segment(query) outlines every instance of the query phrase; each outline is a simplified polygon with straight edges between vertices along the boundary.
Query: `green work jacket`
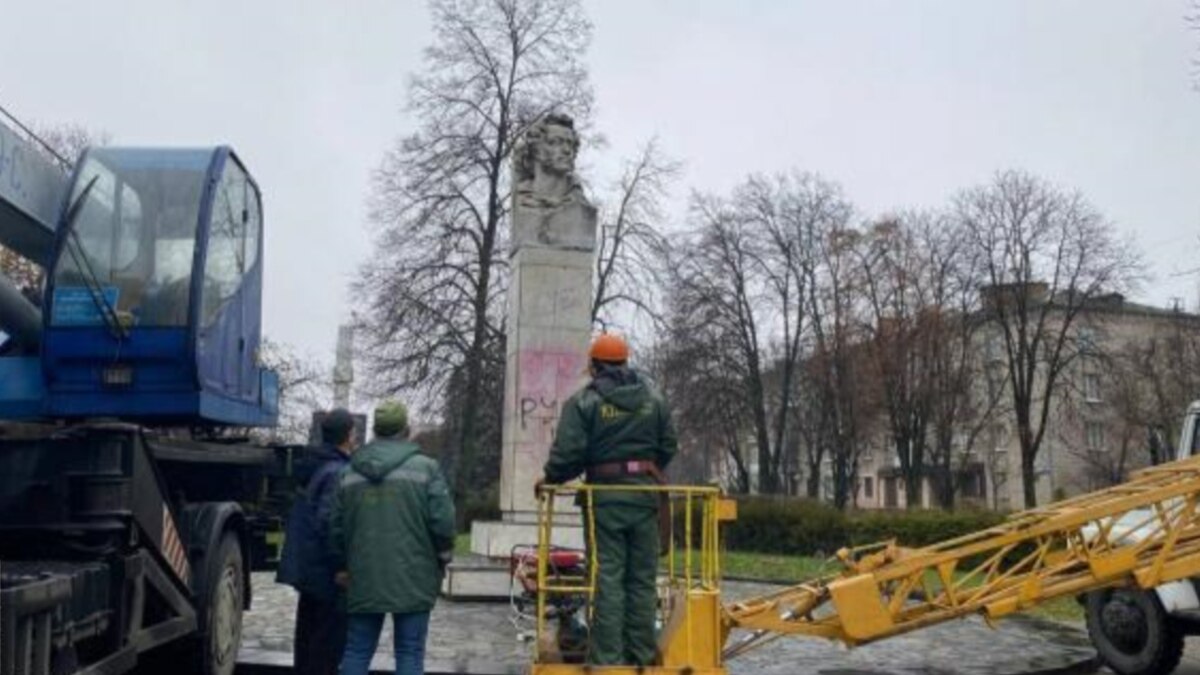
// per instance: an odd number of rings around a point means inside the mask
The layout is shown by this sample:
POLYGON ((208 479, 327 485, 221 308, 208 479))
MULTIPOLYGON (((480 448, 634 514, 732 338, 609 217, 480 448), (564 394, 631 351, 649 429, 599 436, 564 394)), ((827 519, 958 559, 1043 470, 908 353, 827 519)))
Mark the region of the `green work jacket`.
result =
MULTIPOLYGON (((653 461, 660 470, 665 469, 676 452, 678 443, 668 407, 662 395, 635 371, 623 367, 604 370, 587 386, 568 399, 562 409, 553 444, 543 471, 547 482, 557 484, 566 482, 586 473, 589 466, 629 460, 653 461)), ((658 502, 656 495, 597 491, 595 498, 596 506, 622 504, 655 507, 658 502)), ((596 478, 594 484, 655 484, 649 475, 596 478)))
POLYGON ((442 572, 452 553, 455 530, 454 505, 444 477, 436 461, 420 453, 420 448, 413 443, 389 439, 373 441, 354 454, 348 467, 341 475, 333 506, 330 527, 330 544, 340 569, 349 571, 350 580, 346 601, 348 613, 404 613, 428 611, 433 607, 440 589, 442 572))

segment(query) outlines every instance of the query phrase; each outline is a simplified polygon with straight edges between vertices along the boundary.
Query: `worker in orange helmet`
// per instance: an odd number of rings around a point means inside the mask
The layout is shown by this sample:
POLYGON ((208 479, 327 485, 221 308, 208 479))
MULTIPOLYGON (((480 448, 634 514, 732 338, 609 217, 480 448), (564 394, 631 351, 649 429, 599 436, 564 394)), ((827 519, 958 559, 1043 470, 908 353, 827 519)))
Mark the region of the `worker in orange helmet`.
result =
MULTIPOLYGON (((596 337, 589 350, 591 383, 568 399, 563 407, 548 461, 545 465, 543 481, 559 485, 585 473, 587 483, 605 485, 650 485, 663 482, 662 473, 677 450, 677 437, 664 396, 643 376, 628 366, 629 346, 621 336, 605 333, 596 337)), ((597 574, 598 579, 588 661, 598 665, 651 665, 655 657, 655 588, 660 539, 659 524, 660 496, 645 492, 597 491, 594 498, 597 574)))

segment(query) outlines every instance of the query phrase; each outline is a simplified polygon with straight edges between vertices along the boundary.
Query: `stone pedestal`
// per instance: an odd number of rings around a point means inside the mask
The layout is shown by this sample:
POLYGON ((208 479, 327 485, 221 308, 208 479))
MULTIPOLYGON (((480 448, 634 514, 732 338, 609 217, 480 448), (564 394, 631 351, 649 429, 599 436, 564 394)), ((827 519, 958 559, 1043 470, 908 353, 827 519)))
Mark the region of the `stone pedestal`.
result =
POLYGON ((586 383, 587 348, 590 337, 591 282, 593 254, 589 251, 523 248, 514 255, 510 302, 500 499, 502 511, 519 521, 533 516, 538 506, 532 487, 542 472, 554 435, 562 404, 586 383))
MULTIPOLYGON (((500 497, 503 521, 472 525, 472 551, 490 557, 507 557, 514 545, 537 544, 535 482, 540 478, 554 435, 563 402, 586 383, 586 354, 590 331, 592 252, 527 246, 518 250, 513 257, 509 296, 507 364, 500 497)), ((556 504, 555 545, 581 547, 583 539, 577 510, 567 497, 556 504)))

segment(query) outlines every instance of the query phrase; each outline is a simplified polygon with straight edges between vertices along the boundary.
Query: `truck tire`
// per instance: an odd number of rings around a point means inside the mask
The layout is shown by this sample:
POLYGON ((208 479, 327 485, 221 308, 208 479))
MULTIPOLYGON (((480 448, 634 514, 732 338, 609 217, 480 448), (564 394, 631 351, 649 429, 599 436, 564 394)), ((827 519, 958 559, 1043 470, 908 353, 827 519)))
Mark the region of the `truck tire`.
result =
POLYGON ((207 556, 204 573, 206 581, 198 636, 188 642, 190 672, 199 675, 233 675, 241 640, 242 614, 245 593, 243 553, 236 533, 226 532, 221 538, 214 555, 207 556))
POLYGON ((1088 593, 1086 597, 1086 622, 1089 636, 1101 659, 1108 667, 1121 675, 1165 675, 1174 671, 1181 659, 1184 643, 1184 634, 1167 613, 1154 592, 1131 589, 1109 589, 1088 593))

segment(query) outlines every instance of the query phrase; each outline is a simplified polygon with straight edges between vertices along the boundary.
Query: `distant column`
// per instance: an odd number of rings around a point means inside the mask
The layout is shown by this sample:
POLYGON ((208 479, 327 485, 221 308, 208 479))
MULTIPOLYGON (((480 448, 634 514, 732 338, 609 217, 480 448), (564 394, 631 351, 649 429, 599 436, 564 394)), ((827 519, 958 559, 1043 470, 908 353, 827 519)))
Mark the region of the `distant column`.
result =
POLYGON ((350 394, 354 378, 353 369, 353 350, 354 328, 350 325, 343 325, 338 328, 335 363, 333 374, 334 396, 334 406, 349 409, 350 405, 350 394))

